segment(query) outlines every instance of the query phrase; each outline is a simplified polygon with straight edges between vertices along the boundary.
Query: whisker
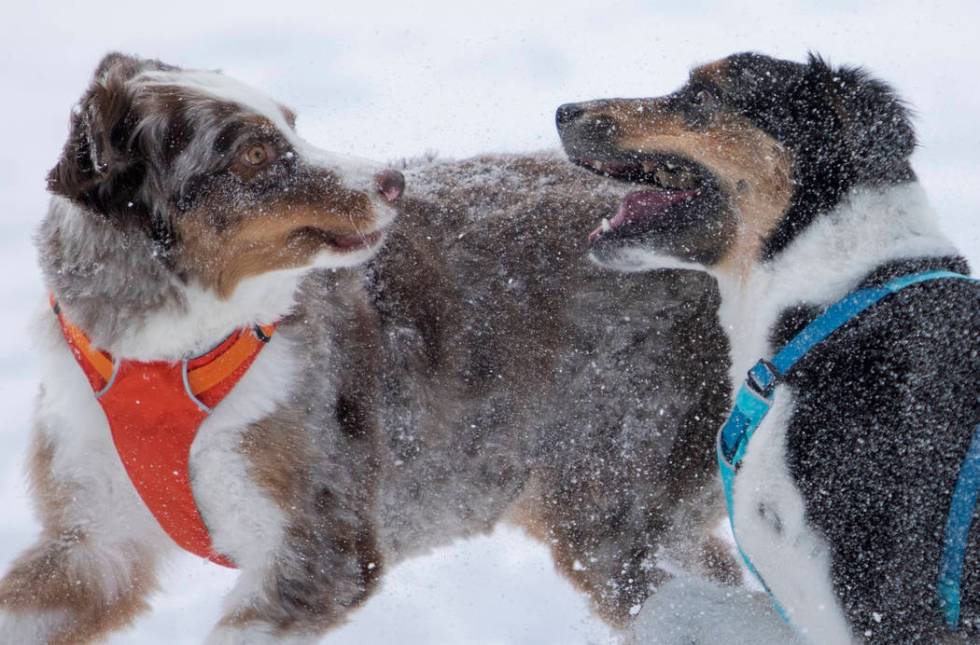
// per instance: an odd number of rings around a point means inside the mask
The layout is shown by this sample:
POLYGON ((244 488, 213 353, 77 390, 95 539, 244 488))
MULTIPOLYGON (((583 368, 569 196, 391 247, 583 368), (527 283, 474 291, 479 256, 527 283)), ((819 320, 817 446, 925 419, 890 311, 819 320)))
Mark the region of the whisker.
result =
POLYGON ((348 217, 351 223, 357 234, 363 242, 367 242, 365 235, 361 231, 357 225, 352 215, 348 212, 348 217))

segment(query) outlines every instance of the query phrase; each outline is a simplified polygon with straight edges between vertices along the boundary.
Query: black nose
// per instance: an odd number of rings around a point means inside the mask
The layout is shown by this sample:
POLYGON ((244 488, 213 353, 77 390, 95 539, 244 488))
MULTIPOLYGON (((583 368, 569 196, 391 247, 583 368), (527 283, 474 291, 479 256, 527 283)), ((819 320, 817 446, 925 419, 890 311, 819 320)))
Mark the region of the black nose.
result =
POLYGON ((567 103, 560 106, 556 112, 556 126, 560 129, 576 119, 584 113, 584 109, 577 103, 567 103))

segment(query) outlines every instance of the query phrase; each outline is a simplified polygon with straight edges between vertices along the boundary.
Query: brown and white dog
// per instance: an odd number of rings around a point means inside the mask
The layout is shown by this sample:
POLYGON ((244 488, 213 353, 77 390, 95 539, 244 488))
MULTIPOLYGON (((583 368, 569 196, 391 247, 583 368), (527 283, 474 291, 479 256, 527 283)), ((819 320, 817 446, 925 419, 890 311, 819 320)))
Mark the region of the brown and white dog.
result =
MULTIPOLYGON (((297 136, 289 109, 218 73, 183 70, 154 61, 108 55, 73 115, 70 138, 48 184, 54 196, 37 238, 46 282, 65 315, 114 358, 172 362, 202 353, 240 327, 279 321, 277 332, 239 383, 200 426, 189 455, 192 493, 216 551, 241 568, 240 576, 208 643, 312 642, 366 599, 392 563, 459 537, 488 530, 501 519, 516 522, 552 547, 558 567, 590 595, 602 617, 625 626, 672 566, 711 570, 724 579, 738 575, 703 530, 718 519, 701 500, 712 496, 713 438, 727 396, 723 338, 713 319, 718 297, 707 280, 609 272, 586 261, 584 232, 596 211, 613 209, 623 190, 557 158, 540 155, 412 165, 398 222, 390 227, 403 185, 400 174, 319 151, 297 136), (373 257, 387 234, 386 247, 367 270, 354 268, 373 257)), ((147 609, 158 567, 175 546, 140 501, 116 453, 100 408, 47 303, 35 322, 44 368, 29 473, 44 532, 0 581, 0 643, 81 643, 101 638, 147 609)))

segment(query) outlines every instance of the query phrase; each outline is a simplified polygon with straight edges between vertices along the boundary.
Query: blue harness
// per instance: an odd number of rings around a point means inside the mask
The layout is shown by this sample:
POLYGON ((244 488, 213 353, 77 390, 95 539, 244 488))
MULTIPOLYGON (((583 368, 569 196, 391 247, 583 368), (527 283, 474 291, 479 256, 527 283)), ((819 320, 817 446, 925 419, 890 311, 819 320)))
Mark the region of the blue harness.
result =
MULTIPOLYGON (((961 274, 947 271, 930 271, 895 278, 884 285, 857 290, 829 307, 782 348, 770 361, 762 359, 749 370, 747 378, 736 394, 734 407, 719 432, 717 440, 717 457, 730 523, 734 534, 733 494, 734 478, 748 448, 750 439, 773 405, 776 386, 803 356, 845 324, 879 301, 913 284, 939 279, 977 280, 961 274)), ((958 625, 960 616, 960 586, 967 541, 980 486, 980 426, 978 424, 957 479, 945 528, 944 545, 937 588, 940 606, 948 626, 954 630, 958 625)), ((788 617, 738 543, 736 534, 736 544, 747 567, 764 586, 781 616, 788 621, 788 617)))

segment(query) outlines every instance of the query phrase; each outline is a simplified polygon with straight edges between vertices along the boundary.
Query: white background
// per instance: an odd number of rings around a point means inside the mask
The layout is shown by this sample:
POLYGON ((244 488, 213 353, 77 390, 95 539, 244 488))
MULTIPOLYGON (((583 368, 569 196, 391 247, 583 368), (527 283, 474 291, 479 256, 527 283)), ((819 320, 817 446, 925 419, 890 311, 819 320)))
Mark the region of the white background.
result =
MULTIPOLYGON (((393 2, 182 2, 46 2, 4 0, 0 13, 0 313, 0 399, 5 423, 0 424, 0 568, 31 542, 37 529, 26 499, 22 468, 38 371, 25 333, 31 309, 43 295, 30 236, 45 211, 44 175, 54 163, 66 135, 68 113, 102 54, 115 48, 187 67, 217 68, 267 91, 298 110, 300 133, 326 149, 389 160, 435 150, 446 156, 555 147, 553 111, 561 102, 606 96, 648 96, 668 92, 682 83, 691 65, 748 49, 801 61, 809 49, 821 52, 833 62, 864 65, 896 87, 915 109, 921 144, 914 163, 947 231, 976 265, 980 258, 980 184, 978 177, 980 47, 976 38, 980 7, 976 0, 932 3, 890 1, 861 3, 858 9, 843 1, 722 3, 694 0, 670 2, 393 2)), ((352 644, 389 643, 570 644, 611 642, 611 632, 589 615, 584 599, 555 574, 544 550, 513 531, 499 531, 401 566, 388 577, 384 589, 326 642, 352 644)), ((168 570, 155 612, 112 643, 199 643, 219 613, 220 598, 234 580, 231 573, 184 556, 168 570)))

